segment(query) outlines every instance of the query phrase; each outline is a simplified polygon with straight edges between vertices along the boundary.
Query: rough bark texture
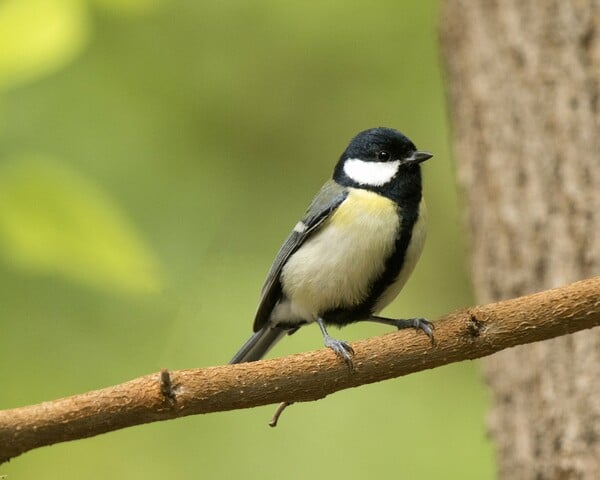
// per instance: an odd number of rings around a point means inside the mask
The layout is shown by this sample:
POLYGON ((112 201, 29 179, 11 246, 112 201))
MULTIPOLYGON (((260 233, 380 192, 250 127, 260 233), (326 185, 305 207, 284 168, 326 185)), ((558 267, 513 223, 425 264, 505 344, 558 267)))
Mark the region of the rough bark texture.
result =
MULTIPOLYGON (((600 62, 600 2, 589 0, 490 0, 486 1, 446 0, 441 15, 441 38, 459 178, 463 186, 471 241, 473 279, 478 301, 487 302, 530 293, 600 273, 600 133, 599 128, 600 62)), ((488 420, 497 447, 500 479, 600 478, 600 334, 595 329, 533 345, 517 347, 495 355, 485 361, 486 377, 492 390, 493 406, 488 420)))
POLYGON ((36 405, 0 411, 0 464, 31 449, 60 442, 88 437, 134 425, 196 414, 251 407, 273 403, 317 400, 339 390, 396 377, 461 360, 477 358, 517 344, 537 341, 600 325, 600 299, 595 294, 600 288, 600 276, 559 288, 516 299, 461 310, 437 320, 435 335, 437 342, 433 347, 424 333, 404 330, 354 343, 354 370, 350 370, 329 348, 271 360, 200 369, 169 372, 165 370, 115 386, 36 405))

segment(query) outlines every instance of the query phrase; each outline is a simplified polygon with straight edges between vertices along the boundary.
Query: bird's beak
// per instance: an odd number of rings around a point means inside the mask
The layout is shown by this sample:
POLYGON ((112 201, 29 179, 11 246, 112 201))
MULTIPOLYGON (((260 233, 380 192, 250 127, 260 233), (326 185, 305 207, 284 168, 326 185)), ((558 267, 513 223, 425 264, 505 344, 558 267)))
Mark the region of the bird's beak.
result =
POLYGON ((423 151, 415 151, 411 156, 405 159, 404 164, 418 164, 429 159, 434 156, 431 153, 423 151))

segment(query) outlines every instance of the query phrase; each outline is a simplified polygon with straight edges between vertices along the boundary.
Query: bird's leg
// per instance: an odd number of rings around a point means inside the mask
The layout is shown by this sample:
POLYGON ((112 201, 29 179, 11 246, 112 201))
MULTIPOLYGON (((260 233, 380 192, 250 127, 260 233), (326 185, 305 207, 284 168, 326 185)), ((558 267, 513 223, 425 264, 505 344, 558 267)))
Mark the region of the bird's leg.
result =
POLYGON ((344 360, 350 369, 354 368, 353 367, 352 356, 354 352, 353 348, 346 342, 331 337, 328 333, 323 320, 317 316, 316 321, 320 328, 324 339, 325 346, 330 348, 340 357, 344 360))
POLYGON ((397 327, 399 329, 412 328, 423 331, 430 339, 433 345, 435 343, 433 334, 434 324, 423 318, 399 319, 392 319, 384 317, 374 316, 374 315, 368 318, 371 321, 397 327))

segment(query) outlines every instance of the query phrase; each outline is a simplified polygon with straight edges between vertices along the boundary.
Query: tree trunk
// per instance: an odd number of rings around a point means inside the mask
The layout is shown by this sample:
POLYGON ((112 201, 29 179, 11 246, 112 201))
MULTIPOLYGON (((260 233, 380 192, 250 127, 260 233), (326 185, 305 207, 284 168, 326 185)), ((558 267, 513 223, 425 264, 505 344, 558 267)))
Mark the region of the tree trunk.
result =
MULTIPOLYGON (((600 274, 600 136, 599 125, 600 65, 600 2, 591 0, 490 0, 484 1, 446 0, 441 15, 441 39, 459 180, 464 190, 474 284, 478 302, 488 302, 529 293, 600 274)), ((495 355, 485 361, 485 373, 492 392, 492 407, 488 424, 496 445, 500 479, 600 478, 600 332, 595 329, 540 343, 514 348, 495 355)))

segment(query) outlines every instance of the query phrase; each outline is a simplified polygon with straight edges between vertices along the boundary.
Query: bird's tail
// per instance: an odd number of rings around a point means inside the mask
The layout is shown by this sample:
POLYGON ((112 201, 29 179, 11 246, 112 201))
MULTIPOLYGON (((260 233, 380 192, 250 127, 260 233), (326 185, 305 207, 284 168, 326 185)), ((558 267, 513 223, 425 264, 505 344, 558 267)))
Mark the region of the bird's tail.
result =
POLYGON ((231 364, 256 361, 261 359, 284 335, 290 333, 290 330, 266 324, 263 328, 253 334, 232 359, 229 363, 231 364))

